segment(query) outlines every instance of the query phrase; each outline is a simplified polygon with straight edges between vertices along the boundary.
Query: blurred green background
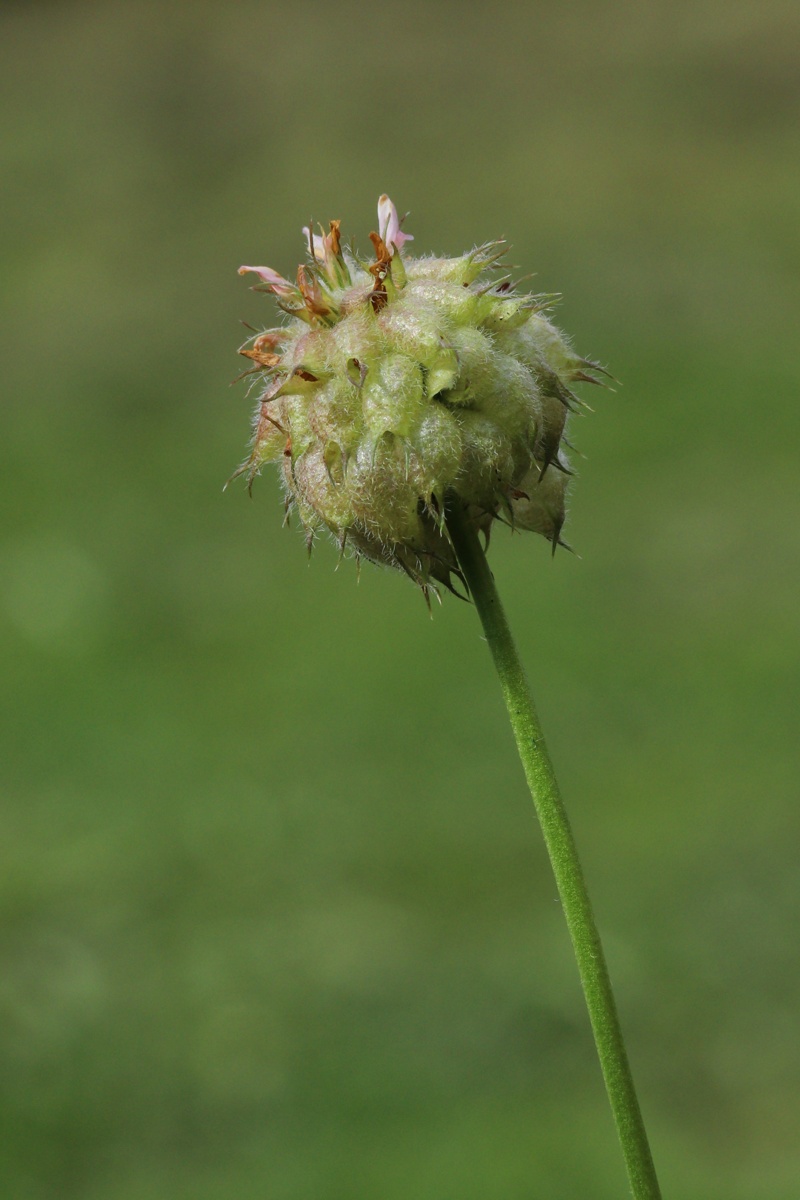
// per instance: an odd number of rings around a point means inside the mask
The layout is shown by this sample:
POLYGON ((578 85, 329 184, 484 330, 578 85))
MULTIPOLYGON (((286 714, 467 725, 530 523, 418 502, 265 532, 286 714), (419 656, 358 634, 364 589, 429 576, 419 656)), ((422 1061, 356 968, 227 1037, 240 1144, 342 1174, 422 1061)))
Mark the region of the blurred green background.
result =
POLYGON ((274 309, 235 274, 242 261, 291 271, 302 252, 300 225, 337 216, 364 247, 380 192, 393 195, 421 252, 455 253, 502 234, 536 289, 564 293, 557 320, 624 383, 571 429, 585 455, 566 533, 582 557, 555 556, 542 539, 495 534, 491 558, 530 672, 586 863, 666 1196, 688 1200, 796 1200, 800 1190, 800 1006, 797 776, 800 306, 800 7, 786 2, 421 4, 6 3, 0 18, 3 399, 0 578, 2 692, 0 1194, 18 1200, 501 1200, 617 1200, 627 1189, 553 884, 474 611, 449 597, 429 621, 421 597, 402 577, 337 563, 326 545, 308 567, 301 536, 284 528, 277 479, 220 491, 248 440, 250 403, 236 376, 242 320, 270 324, 274 309))

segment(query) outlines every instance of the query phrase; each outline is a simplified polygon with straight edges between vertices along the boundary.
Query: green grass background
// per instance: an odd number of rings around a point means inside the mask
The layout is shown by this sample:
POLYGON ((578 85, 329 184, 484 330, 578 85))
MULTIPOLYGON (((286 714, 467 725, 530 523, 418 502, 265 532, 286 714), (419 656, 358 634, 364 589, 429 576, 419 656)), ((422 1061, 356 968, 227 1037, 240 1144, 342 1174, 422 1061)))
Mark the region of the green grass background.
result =
POLYGON ((16 1200, 614 1200, 628 1194, 555 892, 473 609, 448 598, 430 622, 419 594, 400 576, 344 565, 323 545, 309 568, 300 535, 283 529, 277 480, 220 491, 245 450, 251 406, 236 376, 242 320, 270 323, 273 309, 235 274, 242 261, 291 270, 302 251, 300 225, 337 216, 364 247, 380 192, 393 195, 421 252, 455 253, 502 234, 538 290, 563 292, 558 321, 624 382, 571 430, 584 453, 566 535, 582 557, 555 556, 541 539, 496 534, 491 559, 530 671, 594 895, 665 1194, 673 1200, 796 1200, 800 1192, 798 661, 800 219, 800 8, 783 0, 544 4, 127 3, 7 3, 0 16, 2 439, 0 443, 0 666, 3 682, 0 843, 0 1194, 16 1200))

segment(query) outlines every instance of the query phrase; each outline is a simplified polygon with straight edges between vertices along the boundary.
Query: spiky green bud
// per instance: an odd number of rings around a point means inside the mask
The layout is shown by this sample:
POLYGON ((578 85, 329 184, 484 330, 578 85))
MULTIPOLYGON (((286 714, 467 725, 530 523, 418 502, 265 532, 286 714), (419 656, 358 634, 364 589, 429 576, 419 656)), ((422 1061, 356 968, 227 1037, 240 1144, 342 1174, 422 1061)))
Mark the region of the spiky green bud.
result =
POLYGON ((506 245, 491 243, 455 259, 403 257, 406 234, 392 202, 384 195, 378 205, 379 232, 370 234, 376 257, 367 262, 341 245, 338 221, 331 222, 328 234, 305 231, 309 260, 298 268, 296 284, 265 267, 241 267, 261 277, 254 290, 272 291, 288 319, 283 326, 258 334, 241 349, 265 383, 255 413, 252 452, 237 472, 252 481, 264 462, 281 463, 288 509, 295 508, 311 542, 324 529, 360 556, 401 569, 425 589, 439 582, 449 587, 458 567, 444 521, 446 497, 459 496, 474 522, 487 536, 494 519, 542 534, 556 546, 560 541, 569 469, 562 442, 568 412, 580 403, 570 388, 575 381, 594 381, 599 365, 577 355, 547 317, 548 299, 519 293, 509 280, 494 275, 506 245))

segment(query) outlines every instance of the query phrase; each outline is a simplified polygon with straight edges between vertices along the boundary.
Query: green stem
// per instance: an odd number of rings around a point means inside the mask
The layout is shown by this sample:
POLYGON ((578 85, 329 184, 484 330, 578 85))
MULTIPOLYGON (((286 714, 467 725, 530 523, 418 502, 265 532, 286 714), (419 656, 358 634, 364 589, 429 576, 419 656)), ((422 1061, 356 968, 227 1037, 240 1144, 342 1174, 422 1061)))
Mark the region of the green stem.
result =
POLYGON ((454 496, 447 500, 447 527, 462 570, 478 612, 494 660, 521 759, 550 858, 576 958, 603 1075, 635 1200, 660 1200, 661 1195, 628 1060, 606 962, 571 829, 530 690, 477 532, 466 518, 462 503, 454 496))

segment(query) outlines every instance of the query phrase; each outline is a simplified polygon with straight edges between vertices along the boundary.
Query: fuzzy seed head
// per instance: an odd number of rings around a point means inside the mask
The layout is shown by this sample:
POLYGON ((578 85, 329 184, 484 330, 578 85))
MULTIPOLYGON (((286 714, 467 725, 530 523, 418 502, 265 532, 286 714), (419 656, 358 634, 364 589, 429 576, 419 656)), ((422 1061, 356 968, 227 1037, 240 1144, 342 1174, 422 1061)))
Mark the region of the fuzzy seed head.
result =
POLYGON ((445 503, 458 498, 486 538, 495 519, 545 536, 555 546, 561 544, 569 466, 562 444, 568 413, 581 404, 571 388, 575 382, 598 382, 599 365, 577 355, 547 315, 551 298, 520 293, 497 269, 507 246, 502 242, 486 244, 458 258, 409 257, 404 250, 411 238, 386 195, 378 203, 378 230, 370 235, 374 255, 365 260, 341 242, 339 221, 331 221, 328 232, 303 228, 308 254, 293 283, 267 267, 241 266, 259 278, 253 290, 271 292, 285 316, 283 325, 256 334, 241 348, 260 387, 250 453, 237 472, 251 483, 266 462, 279 464, 289 507, 295 509, 311 543, 324 530, 359 556, 401 569, 426 591, 461 575, 445 524, 445 503))

